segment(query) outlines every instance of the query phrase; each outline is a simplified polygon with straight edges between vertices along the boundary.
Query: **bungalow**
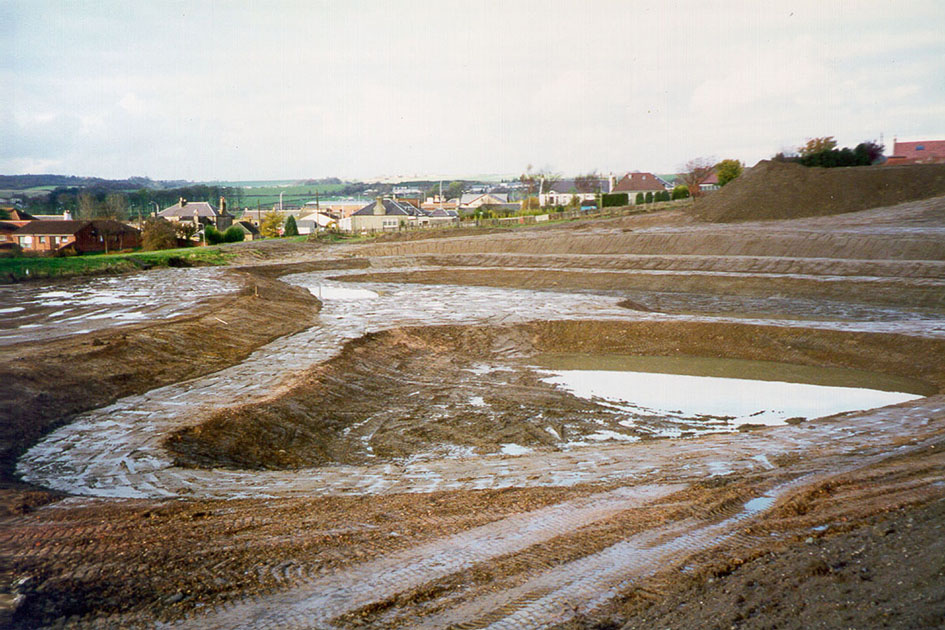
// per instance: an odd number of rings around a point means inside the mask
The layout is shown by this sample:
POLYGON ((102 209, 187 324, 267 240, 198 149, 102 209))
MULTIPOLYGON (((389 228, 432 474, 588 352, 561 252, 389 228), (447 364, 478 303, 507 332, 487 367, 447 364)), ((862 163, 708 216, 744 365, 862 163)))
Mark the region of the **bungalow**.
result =
POLYGON ((632 172, 624 175, 614 187, 612 192, 617 193, 627 193, 629 200, 631 204, 635 203, 637 193, 645 194, 649 192, 653 194, 667 190, 669 186, 663 179, 649 172, 632 172))
POLYGON ((141 246, 140 232, 136 229, 118 221, 108 220, 38 220, 30 222, 16 230, 13 234, 17 243, 24 251, 43 252, 58 252, 71 250, 77 253, 112 251, 141 246))
POLYGON ((396 200, 379 198, 374 202, 370 203, 348 217, 339 221, 339 226, 343 231, 360 232, 395 231, 404 227, 424 225, 429 224, 429 214, 407 203, 401 203, 396 200))
POLYGON ((463 194, 460 199, 459 210, 473 210, 482 206, 499 206, 509 203, 508 197, 508 193, 489 193, 477 194, 463 194))
POLYGON ((562 179, 549 183, 542 179, 539 190, 539 206, 569 205, 575 197, 581 202, 596 199, 598 194, 611 192, 613 181, 607 177, 581 181, 573 179, 562 179))
POLYGON ((428 223, 432 226, 442 226, 457 223, 459 222, 459 213, 455 210, 442 208, 438 208, 428 212, 428 223))
POLYGON ((337 224, 338 217, 332 215, 326 211, 319 211, 307 214, 297 220, 297 227, 300 234, 310 234, 315 232, 320 229, 328 229, 337 224))
POLYGON ((0 221, 0 244, 7 243, 13 244, 17 242, 16 240, 15 233, 20 227, 11 222, 0 221))
POLYGON ((219 231, 224 231, 233 224, 233 216, 228 213, 226 207, 226 201, 225 197, 220 197, 220 206, 219 210, 207 202, 189 202, 181 196, 178 203, 165 209, 159 213, 159 216, 173 222, 198 222, 202 224, 213 224, 219 231))

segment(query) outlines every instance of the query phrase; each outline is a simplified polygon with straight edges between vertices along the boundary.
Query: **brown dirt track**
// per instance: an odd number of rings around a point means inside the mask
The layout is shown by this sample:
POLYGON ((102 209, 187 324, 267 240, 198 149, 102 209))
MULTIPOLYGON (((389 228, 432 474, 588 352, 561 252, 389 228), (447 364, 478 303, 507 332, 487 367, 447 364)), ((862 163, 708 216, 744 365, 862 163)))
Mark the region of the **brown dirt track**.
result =
MULTIPOLYGON (((381 243, 341 251, 352 259, 240 270, 246 283, 241 294, 206 304, 195 315, 157 327, 128 327, 75 339, 55 348, 41 344, 3 349, 5 464, 12 471, 11 456, 82 409, 98 407, 127 394, 220 368, 269 340, 308 325, 317 318, 317 300, 275 279, 286 271, 371 265, 363 279, 530 287, 633 297, 672 292, 683 305, 696 293, 712 299, 781 296, 869 309, 893 307, 931 317, 945 312, 943 287, 945 198, 853 215, 725 227, 697 222, 676 212, 534 231, 381 243), (223 345, 198 344, 220 329, 216 316, 231 324, 223 345), (406 262, 421 267, 408 272, 388 269, 406 262), (565 270, 550 274, 532 269, 542 264, 565 270), (196 345, 208 350, 196 356, 186 351, 196 345), (674 271, 679 275, 652 276, 649 271, 674 271), (79 362, 95 369, 68 369, 79 362)), ((934 417, 921 442, 876 446, 868 453, 778 460, 770 471, 730 474, 693 483, 641 508, 619 510, 514 552, 497 555, 452 574, 435 576, 332 618, 333 627, 419 627, 526 585, 551 567, 564 567, 665 526, 728 519, 743 501, 804 471, 837 466, 786 492, 771 510, 719 544, 685 553, 617 591, 604 606, 573 609, 558 628, 929 628, 945 626, 945 574, 941 536, 945 511, 945 425, 934 417)), ((152 626, 155 620, 185 619, 200 628, 206 612, 226 602, 241 607, 356 570, 362 565, 539 510, 620 492, 622 483, 346 497, 233 500, 89 500, 36 508, 53 497, 6 479, 8 515, 0 522, 0 557, 8 589, 25 597, 11 623, 20 628, 57 623, 85 627, 100 619, 122 626, 152 626)), ((557 351, 729 357, 868 369, 923 380, 936 392, 945 390, 945 340, 909 334, 856 332, 735 322, 603 322, 546 321, 497 327, 453 326, 397 328, 350 341, 337 357, 284 385, 273 400, 218 411, 167 438, 182 464, 281 469, 361 460, 358 450, 338 436, 349 423, 384 404, 406 408, 408 395, 419 390, 427 404, 459 408, 465 368, 473 361, 557 351), (380 364, 410 375, 410 382, 377 376, 380 364), (327 382, 340 387, 333 398, 311 395, 327 382)), ((500 377, 520 389, 492 395, 507 415, 485 432, 486 418, 468 428, 423 422, 424 404, 392 422, 389 435, 376 436, 375 450, 395 460, 444 437, 488 451, 507 439, 540 445, 547 435, 528 428, 527 419, 538 409, 556 409, 569 418, 594 410, 513 372, 500 377)), ((740 318, 783 316, 798 321, 805 313, 768 313, 750 302, 739 302, 740 318)), ((646 483, 678 484, 678 470, 655 472, 646 483)), ((468 627, 487 627, 486 613, 468 627)), ((689 312, 709 312, 693 303, 689 312)))

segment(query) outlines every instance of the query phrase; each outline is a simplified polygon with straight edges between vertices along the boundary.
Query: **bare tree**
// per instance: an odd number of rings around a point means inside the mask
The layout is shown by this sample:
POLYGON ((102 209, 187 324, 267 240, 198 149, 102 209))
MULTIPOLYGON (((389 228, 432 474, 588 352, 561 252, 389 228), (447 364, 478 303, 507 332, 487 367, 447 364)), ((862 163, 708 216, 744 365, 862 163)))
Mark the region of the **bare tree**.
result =
POLYGON ((99 217, 121 221, 127 218, 128 204, 126 196, 121 193, 111 193, 106 196, 104 208, 99 213, 99 217))
POLYGON ((702 195, 701 184, 708 180, 712 173, 716 162, 714 158, 699 157, 688 161, 684 167, 682 178, 689 190, 690 196, 697 197, 702 195))
POLYGON ((579 193, 595 193, 599 192, 600 184, 600 177, 596 171, 593 171, 587 174, 579 176, 575 178, 575 187, 579 193))
POLYGON ((95 217, 98 212, 98 204, 94 196, 86 191, 78 194, 77 203, 77 218, 88 219, 95 217))

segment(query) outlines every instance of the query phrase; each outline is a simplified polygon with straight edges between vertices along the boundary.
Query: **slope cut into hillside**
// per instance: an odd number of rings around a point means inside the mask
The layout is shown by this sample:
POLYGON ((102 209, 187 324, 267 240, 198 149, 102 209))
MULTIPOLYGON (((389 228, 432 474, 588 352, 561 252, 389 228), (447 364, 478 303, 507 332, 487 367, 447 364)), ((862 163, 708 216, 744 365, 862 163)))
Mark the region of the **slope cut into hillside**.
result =
POLYGON ((770 220, 839 214, 932 197, 945 194, 945 164, 829 168, 805 167, 795 163, 762 161, 722 189, 698 200, 693 210, 699 218, 711 222, 732 222, 750 220, 770 220))

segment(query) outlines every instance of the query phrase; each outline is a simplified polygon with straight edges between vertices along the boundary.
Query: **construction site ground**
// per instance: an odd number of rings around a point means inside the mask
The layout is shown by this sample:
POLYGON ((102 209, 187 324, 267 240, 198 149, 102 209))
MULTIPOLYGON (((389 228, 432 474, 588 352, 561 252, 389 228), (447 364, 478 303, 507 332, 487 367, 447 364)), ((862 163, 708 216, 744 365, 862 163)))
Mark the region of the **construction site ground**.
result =
POLYGON ((0 344, 2 488, 0 492, 0 623, 10 627, 363 628, 936 628, 945 620, 945 196, 845 214, 730 224, 710 223, 684 208, 519 230, 388 239, 357 245, 265 242, 243 246, 218 295, 196 300, 173 317, 0 344), (709 357, 877 372, 915 384, 924 396, 901 404, 772 427, 744 426, 725 432, 670 439, 639 432, 630 439, 584 443, 607 416, 598 401, 579 398, 540 379, 528 364, 532 357, 577 353, 586 356, 709 357), (347 289, 358 299, 331 300, 347 289))

